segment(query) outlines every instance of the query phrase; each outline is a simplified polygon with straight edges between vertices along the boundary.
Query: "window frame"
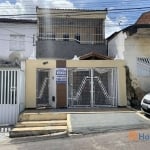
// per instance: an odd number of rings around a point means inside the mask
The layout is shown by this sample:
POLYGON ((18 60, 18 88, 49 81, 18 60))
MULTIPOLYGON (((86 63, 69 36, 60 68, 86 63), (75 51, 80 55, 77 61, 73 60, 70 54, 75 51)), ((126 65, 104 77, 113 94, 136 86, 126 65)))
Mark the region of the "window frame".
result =
POLYGON ((9 47, 9 51, 25 51, 25 34, 10 34, 10 40, 9 47))

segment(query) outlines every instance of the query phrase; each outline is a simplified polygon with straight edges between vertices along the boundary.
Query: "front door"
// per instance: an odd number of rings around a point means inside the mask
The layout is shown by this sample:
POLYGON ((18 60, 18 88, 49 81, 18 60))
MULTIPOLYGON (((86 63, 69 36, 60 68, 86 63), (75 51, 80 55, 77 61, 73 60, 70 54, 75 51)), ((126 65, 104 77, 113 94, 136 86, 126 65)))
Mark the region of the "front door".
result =
POLYGON ((88 107, 105 106, 117 106, 117 94, 116 73, 116 69, 114 68, 103 68, 85 69, 81 69, 77 68, 79 69, 69 69, 68 74, 68 106, 71 107, 80 107, 84 106, 88 107))

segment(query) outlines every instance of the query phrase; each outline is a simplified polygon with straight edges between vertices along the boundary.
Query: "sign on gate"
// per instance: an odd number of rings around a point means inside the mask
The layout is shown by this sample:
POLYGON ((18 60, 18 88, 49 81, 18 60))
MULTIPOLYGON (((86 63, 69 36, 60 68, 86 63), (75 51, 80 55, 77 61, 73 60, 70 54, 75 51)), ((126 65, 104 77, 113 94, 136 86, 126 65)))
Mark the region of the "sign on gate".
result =
POLYGON ((67 69, 65 68, 57 68, 56 71, 56 82, 57 84, 62 83, 66 83, 67 81, 67 69))

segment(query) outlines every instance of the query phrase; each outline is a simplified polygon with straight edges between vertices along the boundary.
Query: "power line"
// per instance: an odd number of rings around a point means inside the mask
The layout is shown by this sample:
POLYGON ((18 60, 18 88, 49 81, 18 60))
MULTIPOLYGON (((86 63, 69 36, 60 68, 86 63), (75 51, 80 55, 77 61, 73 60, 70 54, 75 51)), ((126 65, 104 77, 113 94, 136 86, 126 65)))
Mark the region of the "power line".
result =
MULTIPOLYGON (((131 8, 117 9, 108 9, 108 12, 114 13, 118 13, 115 11, 125 11, 123 12, 129 11, 127 12, 131 11, 135 11, 145 9, 150 9, 150 7, 133 7, 135 8, 131 8)), ((27 16, 28 18, 32 17, 31 18, 37 15, 38 14, 18 14, 14 15, 0 15, 2 17, 11 17, 22 16, 20 17, 27 16)), ((113 25, 111 24, 109 24, 109 20, 107 25, 107 20, 105 21, 106 25, 104 26, 109 27, 122 27, 120 26, 124 27, 128 25, 133 25, 128 23, 124 24, 123 22, 123 24, 119 24, 118 22, 118 25, 116 21, 113 25)), ((54 13, 57 14, 62 14, 60 13, 54 13)), ((80 14, 77 14, 78 17, 80 14)), ((79 12, 75 12, 73 13, 77 13, 79 12)))
MULTIPOLYGON (((114 12, 118 11, 116 12, 120 11, 118 12, 124 11, 122 12, 127 11, 131 10, 129 11, 134 10, 132 11, 146 9, 150 9, 150 7, 133 7, 135 8, 130 8, 116 9, 107 9, 108 12, 114 12)), ((5 17, 18 16, 34 16, 38 14, 30 13, 26 13, 24 14, 20 14, 6 15, 0 15, 1 17, 5 17)), ((72 9, 71 8, 72 12, 69 13, 79 13, 75 11, 72 11, 77 9, 72 9)), ((54 14, 62 14, 62 12, 59 13, 59 12, 55 13, 51 13, 54 14)), ((94 11, 94 9, 90 9, 89 11, 92 10, 90 11, 94 11)), ((82 11, 82 9, 78 9, 77 10, 82 11)), ((44 9, 43 7, 42 9, 44 9)), ((70 10, 69 8, 68 10, 70 10)), ((103 10, 105 10, 104 8, 103 10)))

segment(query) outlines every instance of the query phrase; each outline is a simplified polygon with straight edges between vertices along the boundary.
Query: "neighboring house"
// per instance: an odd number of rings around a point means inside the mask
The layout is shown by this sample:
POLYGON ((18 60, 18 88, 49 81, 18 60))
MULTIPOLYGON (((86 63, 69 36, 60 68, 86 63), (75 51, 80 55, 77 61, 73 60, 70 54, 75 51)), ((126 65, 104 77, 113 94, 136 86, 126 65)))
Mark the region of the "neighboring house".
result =
POLYGON ((15 124, 18 118, 18 116, 19 112, 23 111, 25 107, 25 60, 30 59, 35 59, 35 52, 36 48, 34 44, 34 36, 36 33, 36 21, 32 20, 13 19, 1 18, 0 19, 0 125, 3 124, 15 124))
POLYGON ((35 108, 43 106, 55 108, 96 107, 109 107, 126 106, 127 102, 126 97, 125 70, 124 65, 124 61, 115 61, 111 58, 107 56, 107 46, 105 40, 105 28, 104 24, 107 11, 105 10, 95 10, 61 9, 51 9, 37 8, 38 31, 37 42, 37 60, 28 60, 26 63, 26 108, 35 108))
POLYGON ((37 8, 38 31, 37 52, 37 58, 47 58, 66 59, 70 59, 74 57, 74 55, 80 56, 90 52, 93 51, 107 55, 107 48, 105 40, 105 24, 104 22, 106 17, 107 11, 108 10, 92 10, 64 9, 49 9, 37 8))
POLYGON ((35 49, 36 49, 34 40, 36 33, 37 28, 36 30, 37 25, 35 20, 30 20, 16 19, 0 18, 0 60, 15 61, 15 59, 18 60, 25 60, 31 57, 34 58, 35 58, 35 49))
MULTIPOLYGON (((140 100, 145 92, 150 92, 150 12, 147 12, 142 14, 135 24, 128 27, 120 31, 115 33, 108 38, 108 55, 117 59, 120 59, 125 60, 127 67, 129 68, 130 76, 128 81, 131 80, 130 84, 133 88, 135 92, 135 96, 140 100)), ((129 91, 131 89, 128 89, 128 100, 129 99, 134 95, 132 91, 129 91)))

